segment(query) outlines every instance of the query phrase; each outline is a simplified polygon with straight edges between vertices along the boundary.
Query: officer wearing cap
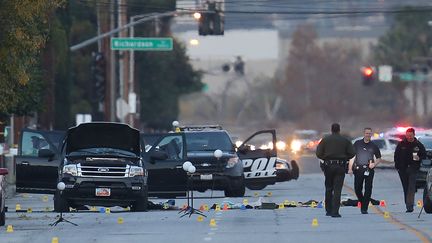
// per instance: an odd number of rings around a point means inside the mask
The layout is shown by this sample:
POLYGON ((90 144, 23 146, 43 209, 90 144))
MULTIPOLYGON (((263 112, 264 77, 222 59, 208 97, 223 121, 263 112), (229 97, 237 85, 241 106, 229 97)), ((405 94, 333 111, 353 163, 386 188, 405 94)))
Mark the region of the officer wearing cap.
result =
POLYGON ((405 204, 406 204, 406 212, 409 213, 413 212, 414 208, 414 202, 416 187, 416 177, 420 167, 421 160, 426 158, 426 151, 424 145, 419 141, 415 137, 415 130, 412 128, 407 128, 405 138, 397 145, 394 156, 395 166, 397 170, 403 187, 405 204))
POLYGON ((354 148, 356 152, 356 156, 352 159, 350 161, 348 169, 349 169, 348 174, 354 174, 354 184, 355 192, 359 201, 361 205, 361 214, 368 214, 368 207, 370 199, 372 192, 373 181, 374 175, 374 169, 381 161, 381 154, 379 149, 377 145, 371 142, 372 130, 371 128, 364 128, 364 135, 363 139, 357 140, 354 144, 354 148), (365 188, 363 194, 363 183, 365 188))
POLYGON ((325 177, 325 202, 326 216, 337 217, 342 217, 339 213, 341 194, 348 160, 355 156, 355 152, 353 146, 350 140, 340 135, 340 125, 336 123, 331 125, 331 130, 332 134, 323 138, 317 147, 316 154, 319 159, 323 160, 323 167, 322 167, 325 177))

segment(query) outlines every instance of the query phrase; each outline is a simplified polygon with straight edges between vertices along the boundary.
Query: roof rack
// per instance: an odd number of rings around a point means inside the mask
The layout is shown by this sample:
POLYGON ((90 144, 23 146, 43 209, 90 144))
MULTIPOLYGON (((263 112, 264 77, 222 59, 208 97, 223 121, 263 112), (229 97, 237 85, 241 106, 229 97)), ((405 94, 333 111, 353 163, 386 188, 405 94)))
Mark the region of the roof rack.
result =
POLYGON ((189 125, 185 126, 180 126, 180 131, 194 131, 211 130, 223 130, 222 126, 220 125, 189 125))

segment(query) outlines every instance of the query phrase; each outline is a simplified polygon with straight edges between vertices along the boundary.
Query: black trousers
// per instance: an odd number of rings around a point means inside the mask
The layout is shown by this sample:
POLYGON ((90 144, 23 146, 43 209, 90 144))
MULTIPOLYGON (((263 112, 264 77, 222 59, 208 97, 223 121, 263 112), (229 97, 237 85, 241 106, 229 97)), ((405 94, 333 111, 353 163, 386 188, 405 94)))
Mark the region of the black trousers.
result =
POLYGON ((407 168, 398 170, 399 176, 403 187, 405 204, 407 209, 413 209, 414 205, 415 194, 416 188, 416 178, 418 170, 417 168, 409 167, 407 168))
POLYGON ((354 171, 354 186, 355 192, 359 201, 361 204, 361 210, 363 211, 367 211, 371 196, 372 192, 374 174, 374 170, 373 169, 369 169, 369 174, 368 176, 364 175, 366 169, 361 168, 354 171), (364 194, 363 191, 363 184, 364 186, 364 194))
POLYGON ((333 214, 339 214, 340 203, 341 199, 341 193, 345 176, 345 165, 333 164, 329 164, 331 165, 326 165, 324 169, 325 181, 326 192, 325 193, 325 208, 327 213, 333 214))

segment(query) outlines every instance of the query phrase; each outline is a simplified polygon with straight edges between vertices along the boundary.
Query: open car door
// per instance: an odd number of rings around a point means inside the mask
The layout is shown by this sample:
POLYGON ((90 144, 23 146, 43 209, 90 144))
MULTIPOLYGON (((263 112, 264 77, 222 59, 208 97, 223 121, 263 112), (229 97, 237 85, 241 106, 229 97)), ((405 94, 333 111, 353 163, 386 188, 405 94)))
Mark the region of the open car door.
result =
POLYGON ((245 183, 248 188, 259 190, 270 184, 275 184, 276 180, 276 160, 277 156, 276 141, 276 132, 273 128, 272 130, 263 130, 255 133, 243 142, 237 149, 237 153, 243 164, 244 169, 245 183))
POLYGON ((148 170, 148 179, 149 195, 154 196, 168 198, 179 196, 183 196, 186 194, 187 178, 186 172, 183 169, 183 164, 186 160, 187 156, 186 149, 186 142, 184 133, 170 133, 166 134, 156 134, 148 135, 142 134, 141 136, 146 142, 146 150, 143 154, 146 169, 148 170), (150 143, 149 137, 155 139, 150 143), (151 144, 151 148, 147 145, 151 144), (154 138, 158 136, 157 140, 154 138))
POLYGON ((56 188, 58 173, 58 166, 60 165, 61 153, 61 147, 65 136, 65 132, 59 131, 43 131, 27 129, 23 129, 19 141, 18 154, 15 158, 16 164, 16 186, 17 192, 42 193, 54 193, 56 188))

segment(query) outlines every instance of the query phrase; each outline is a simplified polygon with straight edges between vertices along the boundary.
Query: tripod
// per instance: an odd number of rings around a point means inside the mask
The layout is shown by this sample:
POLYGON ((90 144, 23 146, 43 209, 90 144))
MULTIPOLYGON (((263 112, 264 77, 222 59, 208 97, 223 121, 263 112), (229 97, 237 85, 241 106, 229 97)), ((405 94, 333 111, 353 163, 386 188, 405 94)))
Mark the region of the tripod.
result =
POLYGON ((193 175, 191 172, 188 177, 187 186, 187 206, 181 210, 180 210, 179 214, 182 213, 184 214, 179 217, 181 218, 187 215, 189 215, 190 218, 192 214, 197 214, 206 217, 203 212, 199 210, 194 208, 193 202, 194 198, 193 193, 193 175))
MULTIPOLYGON (((59 217, 55 222, 50 224, 50 226, 57 226, 58 223, 62 222, 66 222, 71 224, 75 226, 79 226, 78 225, 64 218, 63 217, 63 210, 61 210, 60 213, 59 217)), ((62 194, 62 190, 60 190, 60 197, 62 194)))
POLYGON ((63 219, 62 213, 64 212, 60 212, 60 215, 56 222, 50 224, 50 226, 57 226, 58 223, 62 222, 66 222, 71 224, 75 226, 79 226, 78 225, 64 218, 63 219))

